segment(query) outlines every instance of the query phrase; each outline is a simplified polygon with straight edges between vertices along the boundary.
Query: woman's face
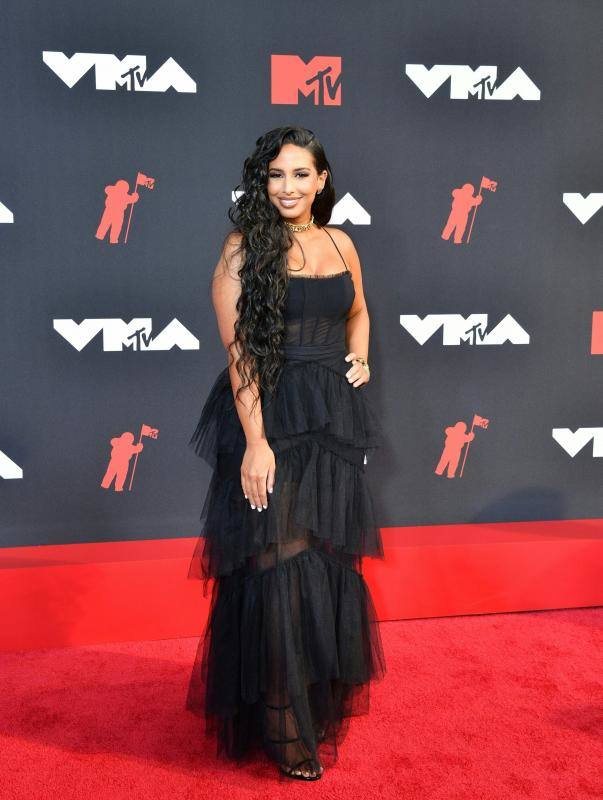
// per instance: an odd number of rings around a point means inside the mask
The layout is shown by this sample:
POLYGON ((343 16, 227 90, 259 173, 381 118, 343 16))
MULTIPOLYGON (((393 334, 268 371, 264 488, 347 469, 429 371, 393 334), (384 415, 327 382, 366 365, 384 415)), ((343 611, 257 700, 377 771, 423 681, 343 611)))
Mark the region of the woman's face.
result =
POLYGON ((297 225, 308 222, 311 216, 311 207, 317 193, 321 191, 327 179, 328 174, 326 170, 318 175, 311 152, 302 147, 288 143, 282 147, 277 157, 269 163, 267 190, 269 199, 287 221, 297 225), (292 202, 286 203, 287 198, 292 202))

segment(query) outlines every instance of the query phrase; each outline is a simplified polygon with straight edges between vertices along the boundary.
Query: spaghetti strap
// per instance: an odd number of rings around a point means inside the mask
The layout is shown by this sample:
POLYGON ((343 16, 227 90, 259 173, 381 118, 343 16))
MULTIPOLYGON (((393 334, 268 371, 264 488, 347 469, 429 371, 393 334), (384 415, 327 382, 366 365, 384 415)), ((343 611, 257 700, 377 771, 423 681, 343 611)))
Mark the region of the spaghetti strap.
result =
POLYGON ((322 228, 329 236, 333 242, 342 260, 347 271, 349 272, 349 269, 335 241, 331 235, 326 228, 322 228))

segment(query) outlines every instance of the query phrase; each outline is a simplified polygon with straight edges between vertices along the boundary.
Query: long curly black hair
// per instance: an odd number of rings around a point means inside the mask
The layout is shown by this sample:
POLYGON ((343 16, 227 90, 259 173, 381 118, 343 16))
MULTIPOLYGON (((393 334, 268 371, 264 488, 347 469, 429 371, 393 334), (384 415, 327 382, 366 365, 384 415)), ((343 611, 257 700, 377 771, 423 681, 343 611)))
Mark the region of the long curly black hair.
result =
MULTIPOLYGON (((328 176, 321 192, 317 194, 311 208, 315 223, 322 228, 330 219, 335 200, 332 171, 322 145, 311 130, 296 126, 283 126, 269 131, 257 139, 254 151, 244 162, 242 180, 235 189, 243 192, 227 213, 234 227, 227 233, 224 242, 234 232, 241 234, 241 240, 235 252, 240 253, 242 264, 238 272, 241 283, 241 291, 236 307, 238 315, 235 325, 235 339, 230 343, 238 352, 236 368, 241 380, 237 395, 256 380, 261 391, 272 394, 276 388, 284 361, 281 349, 285 332, 283 311, 289 277, 287 271, 286 254, 293 243, 291 233, 278 210, 270 201, 266 189, 270 162, 277 157, 283 145, 290 143, 306 149, 312 154, 318 174, 327 169, 328 176)), ((257 395, 252 406, 257 403, 257 395)))

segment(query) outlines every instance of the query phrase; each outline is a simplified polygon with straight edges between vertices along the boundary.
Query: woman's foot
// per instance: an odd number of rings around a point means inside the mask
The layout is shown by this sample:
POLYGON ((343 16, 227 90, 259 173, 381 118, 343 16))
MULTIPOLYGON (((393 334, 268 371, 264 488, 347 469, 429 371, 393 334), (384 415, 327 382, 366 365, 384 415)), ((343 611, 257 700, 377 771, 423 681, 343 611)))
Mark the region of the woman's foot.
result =
POLYGON ((270 746, 269 755, 275 756, 278 749, 279 770, 285 776, 301 780, 317 780, 322 776, 323 768, 318 759, 314 759, 300 736, 292 705, 289 703, 277 705, 268 702, 262 698, 265 709, 265 726, 263 732, 265 743, 270 746), (272 745, 281 745, 274 749, 272 745))
POLYGON ((280 772, 288 777, 303 780, 316 780, 321 778, 324 768, 317 759, 308 758, 294 766, 279 764, 280 772))

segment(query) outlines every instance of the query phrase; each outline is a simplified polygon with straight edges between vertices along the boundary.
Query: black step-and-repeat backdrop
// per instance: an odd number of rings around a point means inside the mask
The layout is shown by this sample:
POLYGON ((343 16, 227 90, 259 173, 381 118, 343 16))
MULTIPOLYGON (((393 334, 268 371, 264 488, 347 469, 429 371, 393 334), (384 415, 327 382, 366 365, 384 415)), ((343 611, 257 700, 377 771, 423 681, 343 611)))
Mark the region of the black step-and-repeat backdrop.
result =
POLYGON ((99 4, 4 0, 0 65, 0 229, 3 289, 0 295, 0 545, 5 546, 196 535, 210 469, 186 446, 209 388, 225 362, 208 286, 229 223, 226 214, 257 136, 282 124, 299 124, 315 130, 333 167, 338 200, 330 223, 349 232, 360 255, 371 322, 371 383, 365 388, 381 413, 388 443, 369 465, 382 525, 602 517, 603 413, 600 394, 603 347, 601 242, 603 238, 603 172, 600 166, 603 3, 593 0, 404 0, 258 3, 196 0, 111 0, 99 4))

